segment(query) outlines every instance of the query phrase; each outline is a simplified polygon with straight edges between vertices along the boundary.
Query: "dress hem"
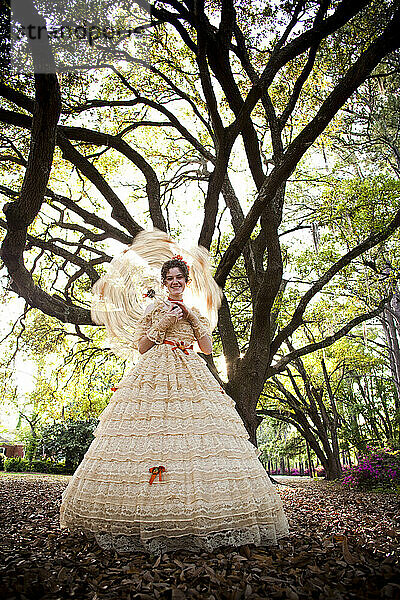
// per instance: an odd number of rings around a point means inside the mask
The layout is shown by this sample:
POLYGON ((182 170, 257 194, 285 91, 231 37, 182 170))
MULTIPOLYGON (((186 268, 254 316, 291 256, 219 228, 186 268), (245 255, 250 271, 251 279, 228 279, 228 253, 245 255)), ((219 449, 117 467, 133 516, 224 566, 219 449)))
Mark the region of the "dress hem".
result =
POLYGON ((288 536, 288 530, 276 530, 275 526, 263 527, 256 526, 245 530, 229 530, 211 533, 207 536, 193 535, 188 535, 172 537, 157 537, 144 540, 137 536, 115 535, 108 533, 99 533, 85 532, 87 537, 95 540, 102 549, 116 552, 121 554, 128 553, 145 553, 155 555, 182 550, 192 553, 197 553, 202 551, 213 552, 219 548, 226 547, 234 548, 253 543, 256 547, 265 546, 277 546, 280 539, 288 536))

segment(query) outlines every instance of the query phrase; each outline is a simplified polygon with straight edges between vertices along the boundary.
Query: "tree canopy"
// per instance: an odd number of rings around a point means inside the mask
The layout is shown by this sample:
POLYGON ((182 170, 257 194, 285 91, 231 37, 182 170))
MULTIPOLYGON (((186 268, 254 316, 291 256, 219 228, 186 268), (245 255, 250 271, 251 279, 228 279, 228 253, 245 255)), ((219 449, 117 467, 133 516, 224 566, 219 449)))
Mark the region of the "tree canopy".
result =
MULTIPOLYGON (((324 0, 267 2, 262 6, 231 0, 216 2, 161 0, 151 5, 152 26, 147 29, 148 42, 143 52, 114 48, 104 49, 96 63, 83 66, 78 73, 10 75, 0 84, 2 133, 1 168, 4 180, 0 191, 8 201, 4 207, 2 257, 9 276, 9 289, 26 300, 27 305, 74 327, 81 339, 90 338, 89 291, 115 253, 131 242, 141 229, 153 226, 178 237, 193 224, 190 237, 213 252, 216 280, 227 291, 219 313, 218 333, 227 367, 227 391, 234 399, 253 441, 260 418, 255 409, 266 380, 276 376, 301 357, 332 344, 363 322, 381 314, 393 295, 394 283, 379 287, 382 249, 400 226, 397 181, 388 192, 387 211, 363 215, 360 205, 366 187, 371 186, 368 198, 380 189, 373 180, 353 183, 335 178, 334 168, 324 183, 336 192, 334 196, 318 187, 309 195, 307 185, 325 157, 346 149, 344 137, 367 110, 359 97, 366 91, 377 94, 386 80, 389 92, 397 72, 390 68, 399 50, 400 5, 394 0, 324 0), (377 293, 359 300, 353 311, 345 311, 327 327, 320 327, 311 341, 304 333, 322 293, 338 286, 358 267, 361 263, 377 293), (302 267, 294 258, 300 245, 294 234, 318 221, 328 227, 334 219, 337 232, 330 250, 313 258, 308 277, 298 282, 302 267), (343 209, 354 203, 352 227, 343 209), (244 308, 247 328, 243 331, 237 306, 244 308), (341 237, 343 220, 350 231, 341 237)), ((391 152, 396 165, 396 153, 377 125, 373 133, 391 152)), ((380 111, 389 110, 389 100, 380 111)))

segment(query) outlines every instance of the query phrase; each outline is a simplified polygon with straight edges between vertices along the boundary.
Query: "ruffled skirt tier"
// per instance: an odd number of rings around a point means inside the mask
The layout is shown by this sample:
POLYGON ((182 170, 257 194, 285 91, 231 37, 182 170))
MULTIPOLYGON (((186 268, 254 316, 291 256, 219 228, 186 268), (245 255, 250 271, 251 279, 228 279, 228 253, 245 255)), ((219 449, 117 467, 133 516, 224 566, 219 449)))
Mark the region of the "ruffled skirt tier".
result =
POLYGON ((287 523, 280 500, 256 454, 256 449, 249 441, 247 432, 235 408, 233 400, 223 391, 198 355, 190 350, 188 355, 167 345, 154 347, 142 356, 137 364, 120 383, 110 402, 100 417, 94 440, 63 494, 61 510, 61 526, 74 530, 83 530, 95 536, 101 547, 121 552, 144 551, 155 554, 182 548, 194 551, 200 549, 211 551, 220 546, 253 543, 257 545, 276 543, 277 539, 287 534, 287 523), (150 468, 163 465, 166 471, 150 485, 150 468))

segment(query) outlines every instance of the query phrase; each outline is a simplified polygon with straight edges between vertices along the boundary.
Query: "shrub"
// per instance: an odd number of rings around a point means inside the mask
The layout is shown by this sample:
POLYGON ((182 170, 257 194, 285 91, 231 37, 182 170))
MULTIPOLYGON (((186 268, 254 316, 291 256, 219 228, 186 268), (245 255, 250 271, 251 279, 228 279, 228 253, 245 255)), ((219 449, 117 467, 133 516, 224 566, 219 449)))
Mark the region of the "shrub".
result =
POLYGON ((50 472, 54 474, 73 474, 74 470, 69 468, 64 464, 66 463, 53 463, 53 465, 50 472))
POLYGON ((6 458, 4 462, 4 470, 8 472, 21 472, 25 471, 28 464, 27 460, 20 457, 9 457, 11 458, 6 458))
POLYGON ((316 476, 319 477, 324 477, 325 475, 325 470, 323 466, 321 465, 317 465, 315 469, 316 476))
POLYGON ((381 488, 389 490, 396 490, 400 484, 400 451, 387 448, 375 448, 367 447, 366 453, 360 456, 358 465, 348 469, 344 476, 342 483, 351 487, 362 489, 374 489, 381 488))
POLYGON ((30 472, 56 474, 70 474, 74 471, 72 471, 66 467, 65 463, 58 463, 47 460, 35 460, 30 463, 27 459, 23 459, 19 457, 5 458, 4 470, 10 472, 30 472))
POLYGON ((43 460, 32 460, 29 466, 29 470, 33 472, 42 473, 49 473, 50 471, 51 463, 47 461, 43 460))
POLYGON ((59 461, 64 460, 71 473, 77 468, 94 437, 93 432, 98 424, 98 419, 89 419, 85 421, 81 420, 70 420, 57 423, 45 427, 42 432, 42 441, 46 454, 59 461))
POLYGON ((299 469, 295 468, 292 468, 290 473, 292 476, 296 476, 300 475, 300 473, 299 469))

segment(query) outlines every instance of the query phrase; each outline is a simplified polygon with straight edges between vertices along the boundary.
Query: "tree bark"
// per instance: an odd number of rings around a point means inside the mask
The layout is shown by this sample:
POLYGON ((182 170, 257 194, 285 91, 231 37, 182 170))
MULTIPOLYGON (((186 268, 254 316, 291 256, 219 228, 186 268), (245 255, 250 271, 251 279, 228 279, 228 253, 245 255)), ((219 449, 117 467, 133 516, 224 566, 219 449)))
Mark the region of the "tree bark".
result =
POLYGON ((399 291, 397 290, 391 301, 385 309, 381 321, 384 331, 388 348, 389 360, 391 371, 396 392, 395 401, 396 410, 400 412, 400 359, 399 328, 399 322, 394 318, 393 314, 399 315, 399 306, 400 302, 399 291))
POLYGON ((241 417, 248 432, 251 443, 257 448, 257 441, 256 432, 258 427, 262 421, 262 417, 256 414, 256 408, 261 391, 263 386, 263 382, 258 381, 252 377, 247 377, 243 378, 235 377, 234 383, 230 382, 226 386, 226 391, 232 398, 235 401, 236 409, 241 417))

